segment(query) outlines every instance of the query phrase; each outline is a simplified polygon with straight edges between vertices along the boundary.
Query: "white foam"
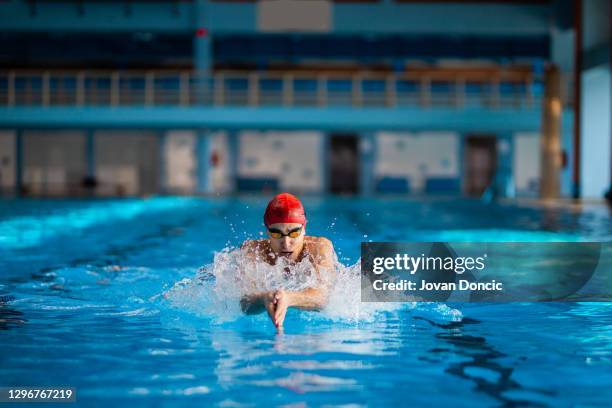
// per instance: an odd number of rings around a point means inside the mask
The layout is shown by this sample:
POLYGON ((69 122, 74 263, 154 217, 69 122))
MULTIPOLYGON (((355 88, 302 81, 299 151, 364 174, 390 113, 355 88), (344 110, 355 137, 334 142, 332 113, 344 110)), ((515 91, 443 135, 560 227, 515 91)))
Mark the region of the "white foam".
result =
MULTIPOLYGON (((251 260, 243 250, 227 248, 215 254, 213 263, 200 268, 195 277, 181 280, 163 294, 173 307, 209 318, 218 323, 235 320, 243 316, 240 307, 240 299, 246 294, 281 289, 296 291, 322 284, 311 263, 306 259, 300 262, 291 264, 286 259, 280 259, 275 266, 260 260, 251 260)), ((321 279, 331 287, 328 303, 317 317, 334 321, 353 323, 372 322, 382 315, 395 314, 403 310, 416 308, 415 303, 369 303, 361 301, 361 280, 360 261, 347 267, 335 259, 333 273, 322 273, 321 279)), ((443 304, 425 306, 421 304, 418 309, 427 308, 432 314, 440 314, 443 320, 456 320, 461 318, 461 313, 443 304)), ((313 314, 305 314, 306 319, 312 318, 313 314)))

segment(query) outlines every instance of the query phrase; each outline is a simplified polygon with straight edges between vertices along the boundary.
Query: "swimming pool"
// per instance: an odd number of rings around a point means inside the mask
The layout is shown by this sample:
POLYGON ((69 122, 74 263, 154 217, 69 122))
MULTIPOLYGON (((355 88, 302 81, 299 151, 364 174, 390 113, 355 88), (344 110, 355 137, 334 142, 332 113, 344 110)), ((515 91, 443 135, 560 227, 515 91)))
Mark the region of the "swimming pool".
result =
MULTIPOLYGON (((278 334, 265 316, 246 317, 229 313, 227 304, 212 304, 204 288, 212 283, 196 278, 199 267, 212 264, 214 252, 259 236, 267 197, 201 198, 158 197, 144 200, 7 200, 0 202, 0 295, 5 302, 0 307, 0 386, 76 386, 79 405, 127 405, 137 403, 159 406, 192 405, 247 406, 263 404, 345 405, 479 405, 603 406, 612 404, 612 309, 610 303, 398 304, 359 309, 359 302, 335 302, 335 308, 353 308, 346 313, 289 311, 284 334, 278 334)), ((334 242, 340 261, 349 267, 358 261, 360 241, 612 241, 612 221, 608 209, 596 206, 579 211, 506 204, 486 204, 473 200, 380 198, 329 198, 307 197, 303 199, 309 217, 308 234, 326 236, 334 242)))

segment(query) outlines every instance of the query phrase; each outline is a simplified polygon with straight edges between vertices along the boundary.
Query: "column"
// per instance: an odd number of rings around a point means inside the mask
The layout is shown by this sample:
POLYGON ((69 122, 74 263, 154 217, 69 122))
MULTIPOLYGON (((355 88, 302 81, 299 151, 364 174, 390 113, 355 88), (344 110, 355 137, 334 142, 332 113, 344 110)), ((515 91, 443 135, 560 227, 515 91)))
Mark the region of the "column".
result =
POLYGON ((360 135, 359 145, 360 159, 360 195, 370 195, 375 191, 374 180, 374 175, 376 155, 376 137, 374 132, 365 132, 360 135))
POLYGON ((22 130, 16 130, 15 149, 15 163, 16 161, 15 170, 16 174, 15 181, 16 190, 15 192, 17 196, 21 196, 23 191, 23 139, 22 130))
POLYGON ((545 77, 545 93, 543 102, 543 106, 541 146, 540 191, 540 197, 544 199, 558 198, 560 191, 561 151, 560 137, 562 105, 560 95, 560 75, 557 66, 551 66, 546 68, 545 77))
POLYGON ((203 194, 211 192, 210 185, 210 179, 209 175, 210 171, 210 136, 207 131, 203 129, 196 130, 196 144, 197 166, 197 193, 203 194))
POLYGON ((512 164, 513 162, 513 133, 503 133, 497 137, 497 159, 496 184, 497 192, 500 197, 514 197, 515 193, 512 164))
POLYGON ((198 80, 196 80, 196 101, 201 104, 205 101, 206 80, 212 73, 212 59, 211 34, 209 24, 210 23, 209 14, 211 5, 208 0, 196 0, 194 3, 194 15, 195 19, 193 37, 193 64, 194 74, 198 80))
POLYGON ((167 173, 166 150, 166 131, 159 131, 158 136, 158 193, 163 194, 166 192, 167 182, 167 173))
POLYGON ((95 147, 94 132, 91 128, 86 131, 86 176, 89 180, 95 178, 95 147))
POLYGON ((230 130, 227 132, 228 144, 228 164, 230 183, 230 191, 237 192, 238 188, 238 184, 237 182, 239 174, 238 172, 240 156, 240 145, 239 132, 234 130, 230 130))

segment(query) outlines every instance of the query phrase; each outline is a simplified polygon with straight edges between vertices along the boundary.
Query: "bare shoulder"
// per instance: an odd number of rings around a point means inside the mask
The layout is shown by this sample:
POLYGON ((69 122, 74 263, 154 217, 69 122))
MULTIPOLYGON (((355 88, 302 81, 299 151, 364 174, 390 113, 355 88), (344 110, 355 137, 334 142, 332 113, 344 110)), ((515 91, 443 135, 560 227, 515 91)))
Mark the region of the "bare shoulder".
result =
POLYGON ((246 240, 242 243, 241 248, 242 249, 249 249, 254 248, 256 247, 259 240, 246 240))
POLYGON ((335 273, 334 265, 336 261, 336 257, 332 242, 328 239, 324 237, 307 237, 306 243, 310 258, 314 265, 320 279, 323 279, 323 283, 330 284, 333 280, 335 273))
POLYGON ((259 254, 264 248, 266 244, 266 240, 260 239, 256 240, 248 240, 244 241, 241 247, 242 250, 246 250, 248 254, 259 254))
POLYGON ((308 236, 306 239, 306 244, 308 245, 308 249, 313 255, 324 256, 330 256, 333 254, 334 250, 332 242, 328 239, 324 237, 320 237, 308 236))

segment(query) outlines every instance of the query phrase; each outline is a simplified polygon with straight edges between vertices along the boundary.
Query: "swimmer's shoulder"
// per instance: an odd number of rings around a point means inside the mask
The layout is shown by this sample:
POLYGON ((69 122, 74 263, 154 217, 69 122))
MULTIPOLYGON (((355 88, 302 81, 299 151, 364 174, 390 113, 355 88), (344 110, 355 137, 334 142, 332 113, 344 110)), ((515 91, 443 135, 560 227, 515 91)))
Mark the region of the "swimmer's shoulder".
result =
POLYGON ((257 253, 265 249, 268 245, 267 240, 261 239, 257 239, 253 240, 245 240, 241 246, 241 249, 246 251, 249 252, 257 253))
POLYGON ((309 256, 315 267, 319 276, 333 276, 333 267, 337 258, 331 241, 324 237, 307 237, 310 238, 307 242, 307 249, 309 256), (323 269, 327 273, 322 274, 323 269), (332 272, 332 275, 328 274, 332 272))
POLYGON ((305 240, 309 248, 309 252, 320 254, 326 254, 333 253, 334 249, 332 242, 327 238, 323 237, 307 236, 305 240))
POLYGON ((332 243, 328 238, 320 236, 321 237, 313 236, 307 236, 306 235, 305 240, 312 244, 322 246, 333 247, 332 243))

